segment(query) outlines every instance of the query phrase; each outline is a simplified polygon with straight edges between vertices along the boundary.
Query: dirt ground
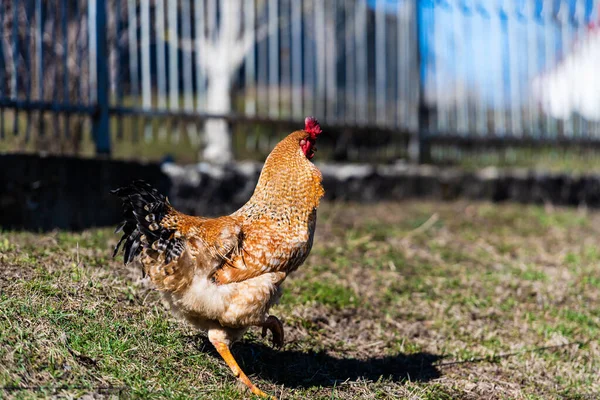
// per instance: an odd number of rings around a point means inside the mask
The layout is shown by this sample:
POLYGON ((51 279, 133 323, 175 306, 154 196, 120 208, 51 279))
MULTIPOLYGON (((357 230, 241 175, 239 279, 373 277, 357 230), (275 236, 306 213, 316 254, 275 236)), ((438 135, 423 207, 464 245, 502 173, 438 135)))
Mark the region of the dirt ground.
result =
MULTIPOLYGON (((447 203, 414 201, 373 205, 331 203, 321 206, 314 249, 304 266, 286 282, 282 302, 271 311, 285 323, 286 343, 282 350, 275 349, 253 329, 234 348, 234 354, 258 387, 283 399, 369 399, 378 398, 473 399, 600 398, 600 212, 524 205, 462 202, 447 203)), ((157 293, 143 284, 140 272, 110 257, 117 238, 110 229, 95 229, 79 233, 59 232, 44 233, 0 232, 0 398, 79 397, 205 398, 210 399, 248 398, 204 336, 167 314, 157 293)))

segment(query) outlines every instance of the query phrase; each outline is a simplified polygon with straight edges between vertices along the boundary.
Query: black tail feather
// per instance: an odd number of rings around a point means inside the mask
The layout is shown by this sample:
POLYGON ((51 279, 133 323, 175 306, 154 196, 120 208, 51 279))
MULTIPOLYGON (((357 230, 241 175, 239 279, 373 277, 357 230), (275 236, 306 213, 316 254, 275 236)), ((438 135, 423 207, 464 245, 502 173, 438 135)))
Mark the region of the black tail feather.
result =
POLYGON ((114 233, 124 232, 113 252, 113 258, 117 255, 121 244, 124 252, 124 263, 129 264, 149 243, 154 247, 163 248, 176 245, 173 240, 169 240, 172 236, 172 231, 162 228, 159 224, 169 210, 170 206, 166 197, 144 181, 138 180, 127 186, 110 191, 123 201, 124 215, 124 221, 119 224, 114 233))

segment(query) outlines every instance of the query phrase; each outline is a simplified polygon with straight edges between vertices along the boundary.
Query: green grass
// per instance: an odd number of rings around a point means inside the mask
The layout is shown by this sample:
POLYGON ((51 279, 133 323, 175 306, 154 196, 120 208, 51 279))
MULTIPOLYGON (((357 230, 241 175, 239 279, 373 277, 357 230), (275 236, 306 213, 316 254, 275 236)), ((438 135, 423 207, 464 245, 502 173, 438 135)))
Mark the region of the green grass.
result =
MULTIPOLYGON (((596 398, 600 393, 600 256, 597 243, 600 232, 600 213, 580 210, 467 202, 445 203, 417 201, 374 205, 323 204, 312 256, 286 283, 283 299, 270 312, 283 320, 287 342, 282 350, 274 350, 256 327, 233 350, 242 367, 263 390, 286 399, 333 399, 378 398, 450 399, 497 398, 507 399, 596 398)), ((142 284, 140 271, 109 258, 117 237, 108 229, 93 229, 81 233, 57 232, 48 233, 0 232, 0 398, 78 397, 92 395, 144 398, 177 398, 236 399, 248 398, 204 336, 168 314, 156 292, 142 284)))
MULTIPOLYGON (((115 116, 110 119, 112 158, 141 161, 160 161, 168 154, 181 164, 200 162, 204 137, 201 124, 191 124, 175 118, 145 118, 128 116, 121 118, 115 116)), ((600 156, 594 148, 562 148, 555 146, 479 148, 461 148, 450 145, 433 145, 430 162, 439 165, 450 165, 471 171, 480 171, 483 167, 522 168, 549 171, 587 174, 600 172, 600 156)), ((5 109, 0 115, 0 126, 4 126, 4 136, 0 141, 0 152, 17 152, 62 154, 92 157, 96 153, 91 133, 91 120, 87 117, 72 116, 67 120, 62 114, 57 118, 46 112, 42 120, 37 112, 31 113, 31 118, 24 112, 18 112, 18 118, 13 110, 5 109)), ((275 144, 289 132, 289 128, 270 124, 239 123, 232 126, 232 147, 236 160, 263 161, 275 144)), ((349 161, 357 162, 387 163, 406 158, 406 147, 402 138, 398 136, 382 147, 364 147, 348 144, 346 155, 349 161)), ((319 144, 318 158, 323 161, 332 159, 334 149, 331 142, 326 138, 319 144)), ((244 111, 244 94, 239 94, 234 97, 234 109, 244 111)), ((281 119, 290 118, 286 113, 289 108, 284 99, 290 96, 281 96, 281 119)), ((141 106, 141 100, 133 98, 124 98, 124 106, 141 106)), ((336 138, 341 132, 331 132, 336 138)))
POLYGON ((579 147, 563 148, 558 146, 510 147, 504 148, 500 147, 476 148, 471 149, 454 147, 450 145, 443 146, 433 146, 432 155, 433 163, 445 165, 447 164, 457 166, 467 170, 478 171, 486 167, 513 168, 524 168, 545 171, 579 173, 586 174, 600 172, 600 158, 597 151, 592 148, 579 147))

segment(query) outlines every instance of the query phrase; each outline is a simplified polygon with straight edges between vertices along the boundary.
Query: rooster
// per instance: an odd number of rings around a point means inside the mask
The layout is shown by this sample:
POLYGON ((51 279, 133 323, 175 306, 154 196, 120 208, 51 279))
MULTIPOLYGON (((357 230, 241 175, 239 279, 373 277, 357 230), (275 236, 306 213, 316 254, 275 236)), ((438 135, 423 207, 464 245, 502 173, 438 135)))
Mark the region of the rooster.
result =
POLYGON ((115 230, 123 234, 114 251, 113 258, 122 246, 125 265, 139 259, 144 273, 161 293, 172 312, 195 327, 208 332, 208 338, 238 379, 256 395, 269 397, 252 383, 239 366, 230 351, 230 346, 241 338, 250 326, 262 327, 263 338, 271 330, 273 346, 282 347, 284 340, 283 326, 277 317, 268 314, 270 307, 281 297, 281 283, 305 261, 312 247, 318 205, 324 193, 321 173, 312 162, 317 137, 322 131, 316 119, 308 116, 305 120, 305 129, 293 132, 276 145, 266 160, 253 195, 246 204, 229 216, 210 218, 185 215, 172 208, 166 197, 146 183, 139 181, 113 191, 123 202, 125 220, 115 230))

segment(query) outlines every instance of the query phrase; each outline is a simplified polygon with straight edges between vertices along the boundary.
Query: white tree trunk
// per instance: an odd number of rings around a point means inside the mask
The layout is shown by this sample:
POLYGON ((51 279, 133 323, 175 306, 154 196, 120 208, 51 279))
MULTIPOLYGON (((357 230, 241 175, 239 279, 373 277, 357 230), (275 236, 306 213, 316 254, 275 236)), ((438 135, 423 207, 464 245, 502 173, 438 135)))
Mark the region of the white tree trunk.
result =
MULTIPOLYGON (((204 54, 204 59, 211 60, 203 65, 207 80, 206 111, 211 114, 228 114, 232 112, 231 101, 231 91, 235 74, 241 66, 247 53, 253 51, 256 41, 267 33, 266 26, 262 26, 254 33, 254 27, 244 27, 242 23, 242 12, 243 4, 247 6, 253 4, 249 2, 242 3, 242 0, 219 0, 219 9, 223 13, 219 25, 212 25, 201 39, 201 44, 204 54)), ((204 125, 204 134, 206 146, 203 152, 203 159, 207 161, 222 164, 232 161, 231 134, 227 121, 220 119, 208 119, 204 125)), ((216 0, 212 0, 212 6, 216 7, 216 0)))
MULTIPOLYGON (((221 0, 219 9, 223 12, 222 19, 217 29, 216 38, 207 44, 211 49, 211 64, 205 64, 208 82, 206 103, 208 113, 215 114, 229 114, 231 110, 231 89, 234 76, 233 72, 239 68, 243 60, 243 54, 233 58, 230 54, 243 53, 248 50, 237 48, 243 45, 243 38, 240 38, 242 7, 241 0, 221 0)), ((227 121, 219 119, 210 119, 205 122, 204 129, 206 147, 203 153, 203 158, 207 161, 222 164, 232 161, 231 136, 227 121)))
MULTIPOLYGON (((206 147, 203 153, 204 160, 215 163, 224 164, 232 160, 231 140, 229 126, 226 120, 220 119, 208 119, 204 125, 204 131, 206 143, 206 147)), ((220 69, 212 68, 208 68, 208 83, 206 105, 207 103, 207 112, 211 114, 227 114, 231 112, 231 100, 230 96, 231 80, 231 76, 227 68, 220 69)))

